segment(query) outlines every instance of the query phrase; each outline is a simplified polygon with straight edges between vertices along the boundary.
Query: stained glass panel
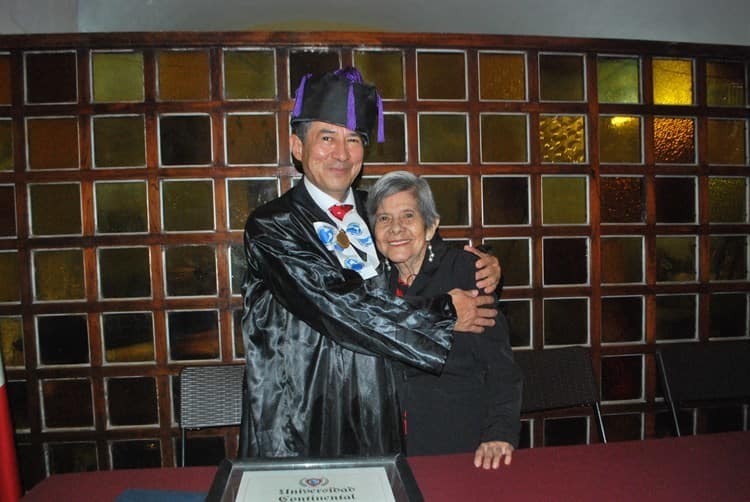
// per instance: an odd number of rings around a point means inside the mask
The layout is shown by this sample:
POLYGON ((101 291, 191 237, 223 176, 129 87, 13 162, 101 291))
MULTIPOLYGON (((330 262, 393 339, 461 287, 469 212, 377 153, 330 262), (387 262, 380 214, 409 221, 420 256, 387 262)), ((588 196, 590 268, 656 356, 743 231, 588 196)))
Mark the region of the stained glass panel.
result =
POLYGON ((0 105, 10 105, 12 102, 12 83, 10 59, 9 54, 0 54, 0 105))
POLYGON ((597 73, 598 99, 600 103, 640 103, 640 59, 631 57, 598 56, 597 61, 597 73))
POLYGON ((94 149, 94 167, 99 168, 136 167, 145 166, 146 160, 145 131, 144 117, 140 115, 133 116, 101 116, 92 118, 94 149))
POLYGON ((588 222, 588 193, 587 178, 583 176, 542 176, 542 223, 546 225, 557 224, 584 224, 588 222))
POLYGON ((712 235, 710 238, 710 280, 723 280, 744 281, 748 279, 748 239, 747 235, 712 235))
POLYGON ((539 141, 543 163, 586 163, 586 136, 585 120, 584 116, 566 115, 541 115, 539 121, 539 141))
POLYGON ((130 377, 126 378, 105 378, 106 385, 109 425, 114 426, 125 426, 154 424, 158 423, 158 410, 156 384, 154 377, 130 377))
POLYGON ((435 52, 417 51, 417 67, 418 99, 425 100, 466 100, 466 56, 464 52, 435 52))
POLYGON ((525 176, 487 176, 482 178, 483 218, 483 225, 526 225, 530 224, 529 195, 529 178, 525 176))
POLYGON ((384 131, 385 141, 382 143, 372 140, 367 147, 365 151, 365 165, 382 163, 395 164, 402 164, 406 162, 407 149, 406 144, 406 139, 405 116, 401 113, 384 113, 384 131))
POLYGON ((151 296, 149 247, 111 248, 100 247, 98 251, 99 265, 99 279, 100 295, 103 299, 126 298, 147 298, 151 296))
POLYGON ((696 244, 696 238, 693 236, 656 236, 656 279, 660 282, 682 282, 695 281, 697 277, 696 244))
POLYGON ((21 293, 20 289, 21 281, 18 252, 14 250, 6 251, 4 250, 0 252, 0 303, 5 302, 17 302, 21 300, 21 293))
POLYGON ((227 114, 226 119, 226 137, 227 161, 229 165, 244 164, 274 164, 278 163, 277 144, 277 127, 275 114, 227 114))
POLYGON ((63 52, 43 52, 35 53, 31 52, 25 53, 26 91, 26 102, 30 104, 74 103, 78 102, 77 91, 77 62, 76 53, 71 51, 63 52))
POLYGON ((585 101, 584 68, 584 61, 582 55, 546 54, 540 54, 539 61, 540 99, 544 101, 574 101, 578 102, 585 101))
POLYGON ((602 400, 607 401, 616 401, 643 400, 643 355, 629 355, 623 356, 602 357, 601 364, 602 368, 601 385, 601 390, 602 400))
POLYGON ((37 337, 39 350, 38 357, 41 365, 72 365, 89 363, 89 342, 87 320, 86 315, 43 315, 36 318, 37 337))
POLYGON ((217 291, 217 280, 215 250, 214 246, 201 245, 193 246, 187 245, 185 246, 172 246, 165 249, 166 292, 168 296, 192 296, 215 295, 217 291))
POLYGON ((382 99, 404 99, 405 95, 404 85, 403 52, 399 50, 365 51, 354 50, 353 54, 354 66, 360 70, 365 81, 375 85, 382 99))
POLYGON ((83 264, 83 253, 81 249, 33 250, 35 298, 37 301, 80 300, 85 298, 85 288, 83 264))
POLYGON ((92 442, 78 442, 74 443, 47 443, 47 449, 50 474, 60 474, 76 472, 97 471, 98 467, 96 443, 92 442))
POLYGON ((572 237, 574 238, 543 238, 544 270, 544 285, 579 284, 588 284, 588 240, 584 238, 572 237))
POLYGON ((743 223, 747 221, 748 213, 748 200, 747 189, 748 183, 747 178, 737 177, 709 177, 708 182, 708 195, 709 221, 713 223, 743 223))
POLYGON ((229 215, 229 229, 240 230, 244 229, 245 224, 248 217, 256 208, 265 203, 270 201, 279 196, 278 182, 276 178, 255 178, 251 179, 227 179, 227 186, 228 207, 229 215))
POLYGON ((707 160, 711 164, 743 165, 747 163, 747 154, 746 150, 747 134, 747 120, 713 119, 709 118, 707 121, 707 160))
POLYGON ((465 226, 470 224, 469 187, 469 182, 468 178, 462 177, 443 177, 425 176, 424 178, 428 183, 433 193, 438 212, 441 216, 440 222, 441 226, 465 226))
POLYGON ((744 106, 746 101, 745 94, 745 84, 744 65, 740 62, 728 62, 708 61, 706 64, 706 86, 707 104, 710 106, 744 106))
POLYGON ((644 338, 644 298, 639 296, 624 296, 620 297, 603 297, 601 305, 601 323, 602 343, 629 343, 642 342, 644 338))
POLYGON ((504 300, 498 304, 498 308, 503 312, 509 325, 511 347, 530 347, 532 338, 531 323, 531 302, 528 300, 504 300))
POLYGON ((78 120, 74 117, 61 117, 59 118, 29 118, 26 123, 27 131, 28 166, 30 170, 79 169, 78 126, 78 120))
POLYGON ((600 178, 600 215, 602 223, 641 223, 645 221, 645 195, 642 177, 606 176, 600 178))
POLYGON ((479 99, 484 100, 506 100, 521 101, 526 100, 526 58, 524 53, 501 53, 479 52, 479 99))
POLYGON ((91 384, 88 379, 51 379, 41 381, 41 395, 44 408, 43 421, 45 428, 89 428, 94 426, 93 406, 92 399, 91 384))
POLYGON ((676 164, 691 164, 695 163, 695 120, 690 118, 654 117, 654 159, 657 163, 676 164))
POLYGON ((748 294, 744 293, 716 293, 710 295, 709 307, 710 323, 710 337, 715 338, 738 337, 746 337, 748 333, 748 294))
POLYGON ((339 51, 332 51, 313 49, 305 49, 303 50, 292 50, 289 54, 289 81, 288 85, 290 97, 294 97, 303 76, 309 73, 315 75, 330 71, 335 70, 341 67, 339 51))
POLYGON ((157 468, 162 466, 161 449, 159 440, 148 440, 113 441, 110 446, 111 450, 112 469, 130 469, 157 468))
POLYGON ((610 116, 602 115, 599 119, 599 131, 600 163, 615 163, 636 164, 642 162, 642 141, 641 118, 637 116, 610 116))
POLYGON ((483 163, 528 163, 528 117, 524 114, 481 114, 480 119, 481 143, 481 155, 483 163))
POLYGON ((214 229, 214 189, 212 180, 163 180, 161 188, 162 194, 163 227, 165 231, 171 232, 186 231, 208 231, 214 229))
POLYGON ((230 100, 255 99, 274 99, 276 95, 276 81, 275 54, 273 50, 224 50, 223 54, 224 84, 224 98, 230 100))
POLYGON ((502 239, 485 239, 484 243, 491 247, 492 255, 497 257, 501 265, 504 264, 513 264, 508 266, 503 266, 503 281, 504 287, 523 286, 530 286, 530 280, 531 271, 530 262, 530 238, 504 238, 502 239))
POLYGON ((656 58, 652 60, 653 84, 653 98, 654 104, 660 105, 691 105, 694 103, 693 98, 693 64, 692 60, 679 59, 668 59, 656 58))
POLYGON ((11 316, 0 316, 0 354, 5 368, 21 367, 25 367, 23 332, 23 322, 21 317, 11 316))
POLYGON ((218 359, 220 355, 219 342, 218 312, 214 311, 176 311, 168 313, 168 336, 170 360, 176 361, 185 360, 195 360, 218 359))
POLYGON ((567 418, 545 418, 543 422, 544 440, 543 446, 562 446, 588 443, 588 417, 569 417, 567 418))
POLYGON ((13 134, 13 124, 11 120, 3 118, 0 118, 0 171, 13 171, 15 166, 14 161, 13 134))
POLYGON ((587 344, 589 339, 588 330, 588 300, 584 298, 557 298, 555 299, 544 299, 544 346, 566 345, 587 344))
POLYGON ((418 117, 419 131, 419 159, 421 163, 467 163, 468 157, 467 118, 466 114, 444 114, 420 113, 418 117))
POLYGON ((15 190, 14 185, 0 185, 0 237, 10 237, 15 236, 17 231, 16 224, 15 190))
POLYGON ((642 283, 644 279, 643 246, 643 237, 639 236, 631 237, 601 237, 601 279, 604 284, 635 283, 642 283))
POLYGON ((27 382, 15 380, 8 380, 5 385, 7 392, 8 401, 10 408, 10 416, 15 430, 26 430, 30 429, 29 411, 29 399, 27 382))
POLYGON ((92 66, 92 94, 94 102, 140 102, 144 100, 144 67, 143 54, 139 52, 93 52, 91 56, 92 66))
POLYGON ((101 233, 136 233, 148 231, 147 185, 145 181, 117 181, 109 182, 99 181, 94 183, 94 187, 96 207, 96 232, 101 233))
POLYGON ((151 312, 130 312, 118 313, 102 313, 102 326, 104 349, 104 360, 109 363, 123 363, 153 361, 155 353, 154 345, 153 321, 151 312))
POLYGON ((196 165, 209 165, 212 160, 211 118, 207 115, 170 115, 159 117, 160 155, 162 166, 196 165))
POLYGON ((657 341, 678 340, 691 340, 696 338, 697 318, 697 299, 696 295, 686 295, 657 295, 655 307, 656 323, 656 332, 655 337, 657 341))
POLYGON ((161 101, 208 100, 210 96, 209 61, 209 52, 204 50, 182 50, 178 51, 159 51, 158 56, 158 93, 161 101))
POLYGON ((665 177, 657 176, 655 180, 656 223, 694 223, 697 217, 696 206, 696 178, 692 177, 665 177))
POLYGON ((31 233, 35 236, 68 235, 80 235, 82 231, 81 200, 80 185, 76 183, 56 183, 52 184, 29 184, 29 199, 31 226, 31 233))

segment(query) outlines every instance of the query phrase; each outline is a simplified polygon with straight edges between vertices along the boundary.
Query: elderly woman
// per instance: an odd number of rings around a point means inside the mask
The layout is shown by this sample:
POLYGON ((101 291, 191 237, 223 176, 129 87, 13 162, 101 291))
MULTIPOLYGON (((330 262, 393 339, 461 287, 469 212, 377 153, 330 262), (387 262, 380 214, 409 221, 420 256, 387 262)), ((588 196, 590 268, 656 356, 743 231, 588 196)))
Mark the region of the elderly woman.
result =
MULTIPOLYGON (((474 463, 476 467, 497 468, 502 463, 510 465, 513 450, 517 445, 520 426, 521 374, 514 361, 505 317, 499 312, 495 326, 486 330, 484 334, 456 333, 453 347, 440 377, 405 366, 396 367, 399 398, 403 409, 406 450, 407 455, 422 455, 475 452, 474 463)), ((472 279, 476 257, 470 253, 446 245, 437 234, 439 218, 431 191, 427 182, 406 171, 395 171, 382 176, 369 191, 368 212, 378 250, 384 255, 390 290, 397 295, 428 297, 448 292, 454 288, 471 289, 477 288, 472 279)))

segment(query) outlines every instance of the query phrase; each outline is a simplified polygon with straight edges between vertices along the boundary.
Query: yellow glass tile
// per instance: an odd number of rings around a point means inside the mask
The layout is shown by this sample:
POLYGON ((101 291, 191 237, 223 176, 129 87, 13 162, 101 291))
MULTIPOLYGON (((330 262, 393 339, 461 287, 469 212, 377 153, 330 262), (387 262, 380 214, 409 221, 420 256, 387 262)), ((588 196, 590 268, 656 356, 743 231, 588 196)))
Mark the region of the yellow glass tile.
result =
POLYGON ((540 100, 545 101, 576 101, 585 101, 584 68, 583 56, 578 55, 543 54, 539 56, 540 100))
POLYGON ((16 317, 4 316, 0 318, 0 355, 6 368, 11 367, 22 367, 25 365, 24 356, 23 331, 23 323, 21 317, 16 317))
POLYGON ((0 54, 0 105, 10 105, 12 102, 12 84, 10 64, 10 57, 6 54, 0 54))
POLYGON ((151 313, 145 312, 128 312, 124 313, 110 313, 102 315, 102 328, 104 343, 104 353, 106 361, 110 363, 122 363, 148 361, 153 361, 155 356, 153 334, 153 321, 151 313))
POLYGON ((481 156, 484 163, 500 162, 511 163, 524 163, 528 161, 528 120, 526 114, 482 114, 480 119, 481 135, 481 156))
POLYGON ((706 82, 707 104, 710 106, 744 106, 746 102, 745 71, 743 63, 739 62, 712 62, 710 61, 706 63, 706 82))
POLYGON ((98 168, 121 167, 138 167, 145 166, 145 122, 143 116, 112 116, 110 117, 93 117, 92 122, 93 132, 94 166, 98 168))
POLYGON ((465 226, 470 224, 469 215, 469 180, 465 177, 443 177, 425 176, 424 178, 428 183, 433 193, 438 213, 442 216, 440 222, 442 226, 465 226))
POLYGON ((83 251, 79 249, 55 249, 53 250, 40 250, 33 252, 35 296, 36 301, 80 300, 85 298, 85 288, 83 258, 83 251))
POLYGON ((657 236, 655 249, 657 269, 657 282, 687 282, 696 280, 696 254, 697 244, 695 236, 657 236))
POLYGON ((384 113, 384 130, 385 140, 382 144, 372 139, 366 149, 365 158, 365 164, 382 163, 405 163, 406 159, 406 142, 405 117, 403 113, 384 113))
POLYGON ((95 52, 91 54, 92 68, 92 94, 94 102, 140 102, 144 100, 144 69, 143 54, 139 52, 117 52, 113 53, 101 52, 95 52))
POLYGON ((528 238, 523 238, 513 239, 510 238, 506 239, 487 239, 483 242, 491 247, 493 255, 497 256, 501 264, 508 264, 512 263, 513 267, 503 267, 503 283, 505 287, 520 286, 526 286, 530 285, 530 247, 528 238))
POLYGON ((163 180, 162 187, 163 226, 165 231, 206 231, 214 229, 214 213, 213 184, 211 180, 163 180))
POLYGON ((96 208, 96 233, 125 233, 148 232, 147 185, 145 181, 104 182, 100 181, 94 184, 96 208))
POLYGON ((695 162, 695 123, 693 118, 654 117, 654 158, 657 163, 674 163, 691 164, 695 162))
POLYGON ((382 99, 404 99, 405 95, 404 87, 403 53, 399 50, 386 50, 382 51, 354 51, 354 64, 361 72, 365 81, 375 85, 382 99))
POLYGON ((224 97, 229 100, 256 99, 274 99, 276 95, 276 72, 274 50, 224 50, 224 97))
POLYGON ((466 69, 465 54, 461 52, 418 52, 417 57, 418 98, 425 100, 433 99, 438 100, 466 100, 466 69))
POLYGON ((714 223, 743 223, 747 222, 748 215, 747 198, 747 190, 748 182, 747 178, 741 177, 710 177, 708 181, 709 222, 714 223))
POLYGON ((626 163, 633 164, 642 162, 641 143, 641 118, 636 116, 599 116, 599 131, 600 163, 626 163))
POLYGON ((14 171, 13 144, 13 125, 12 120, 0 119, 0 171, 14 171))
POLYGON ((76 117, 55 118, 27 119, 28 166, 30 170, 75 169, 79 169, 78 122, 76 117))
POLYGON ((588 219, 587 215, 588 199, 586 178, 577 176, 542 176, 542 224, 585 224, 588 219))
POLYGON ((98 248, 99 274, 99 288, 101 298, 147 298, 151 296, 149 249, 145 247, 124 247, 120 248, 98 248))
POLYGON ((276 178, 270 178, 268 179, 231 179, 227 181, 227 187, 229 211, 229 225, 231 229, 238 230, 243 230, 248 217, 257 207, 279 196, 278 189, 278 183, 276 178))
POLYGON ((542 161, 548 163, 584 163, 586 159, 585 134, 585 120, 583 116, 569 115, 541 115, 539 121, 539 142, 541 151, 542 161))
POLYGON ((713 119, 707 119, 707 134, 708 138, 707 151, 707 159, 710 164, 741 165, 745 165, 747 161, 746 146, 746 138, 747 120, 713 119))
POLYGON ((597 60, 597 73, 598 99, 600 103, 640 103, 640 61, 636 58, 627 58, 600 56, 597 60))
POLYGON ((163 101, 208 100, 210 96, 209 61, 209 52, 204 50, 188 50, 186 51, 161 51, 158 55, 158 71, 159 99, 163 101))
POLYGON ((226 129, 227 163, 231 165, 244 164, 274 164, 278 163, 277 146, 277 126, 275 114, 227 114, 226 119, 226 129))
POLYGON ((652 61, 653 83, 653 98, 654 104, 671 105, 689 105, 693 104, 693 66, 692 60, 674 59, 661 59, 657 58, 652 61))
POLYGON ((20 287, 21 281, 19 265, 19 259, 17 251, 4 251, 0 253, 0 302, 15 302, 20 301, 20 287))
POLYGON ((479 96, 481 100, 505 100, 522 101, 526 100, 526 59, 524 54, 508 53, 497 53, 479 52, 479 96))
POLYGON ((419 155, 421 163, 464 163, 468 161, 467 118, 465 114, 419 114, 419 140, 420 146, 419 155))
POLYGON ((53 183, 49 184, 29 184, 29 204, 32 236, 56 235, 80 235, 82 231, 81 208, 81 198, 80 185, 76 183, 53 183))

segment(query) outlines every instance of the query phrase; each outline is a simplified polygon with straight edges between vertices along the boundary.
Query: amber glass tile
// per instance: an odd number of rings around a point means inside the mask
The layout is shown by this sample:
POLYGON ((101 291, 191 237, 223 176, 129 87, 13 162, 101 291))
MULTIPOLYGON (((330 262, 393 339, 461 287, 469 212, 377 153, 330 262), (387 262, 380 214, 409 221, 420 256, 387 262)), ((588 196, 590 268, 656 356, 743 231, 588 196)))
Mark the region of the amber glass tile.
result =
POLYGON ((5 302, 18 302, 21 298, 20 286, 22 282, 20 273, 18 252, 14 250, 8 251, 0 251, 0 303, 5 302))
MULTIPOLYGON (((186 439, 185 466, 217 466, 226 456, 226 449, 223 437, 203 437, 191 436, 186 439)), ((176 442, 175 452, 177 456, 181 456, 181 442, 176 442)))
POLYGON ((642 162, 641 118, 637 116, 599 116, 599 135, 600 163, 619 163, 634 164, 642 162))
POLYGON ((668 59, 656 58, 652 60, 653 83, 653 103, 659 105, 690 105, 694 103, 693 96, 694 91, 693 76, 693 64, 692 60, 684 59, 668 59))
POLYGON ((0 120, 0 171, 13 171, 15 166, 14 161, 13 134, 13 124, 11 120, 2 118, 0 120))
POLYGON ((707 104, 710 106, 744 106, 746 101, 745 92, 745 71, 743 62, 728 62, 708 61, 706 64, 706 86, 707 104))
POLYGON ((195 246, 178 246, 166 247, 165 252, 166 289, 167 296, 188 296, 215 295, 217 290, 217 282, 215 248, 207 245, 199 245, 195 246))
POLYGON ((584 59, 582 55, 546 54, 539 54, 540 101, 585 101, 584 59))
POLYGON ((4 367, 8 368, 25 366, 23 332, 23 322, 21 317, 7 316, 0 316, 0 355, 2 359, 4 367))
POLYGON ((710 295, 709 309, 710 315, 710 335, 713 338, 732 337, 743 337, 747 336, 748 316, 748 294, 744 293, 717 293, 710 295))
POLYGON ((317 50, 313 49, 307 49, 305 50, 291 50, 289 56, 289 96, 293 98, 303 76, 309 73, 316 75, 341 68, 340 56, 338 51, 317 50))
POLYGON ((602 400, 609 401, 643 400, 643 389, 644 363, 642 355, 627 355, 623 356, 602 357, 601 392, 602 400))
POLYGON ((531 333, 531 302, 528 300, 504 300, 498 304, 499 310, 504 314, 509 325, 511 347, 530 347, 532 338, 531 333))
POLYGON ((694 223, 696 220, 696 179, 692 177, 655 177, 656 223, 694 223))
POLYGON ((529 178, 525 176, 487 176, 482 178, 483 220, 483 225, 528 225, 530 221, 529 178))
POLYGON ((710 280, 723 280, 748 281, 748 235, 712 235, 710 238, 710 280))
POLYGON ((15 430, 28 430, 30 427, 29 412, 29 399, 27 382, 23 381, 15 381, 11 380, 6 382, 7 395, 10 408, 10 416, 15 430))
POLYGON ((644 298, 639 296, 624 296, 620 297, 603 297, 601 305, 601 325, 602 343, 621 343, 642 342, 644 338, 644 298))
POLYGON ((102 299, 125 298, 144 298, 151 297, 149 247, 135 247, 127 248, 98 248, 99 268, 99 279, 100 295, 102 299))
POLYGON ((89 349, 87 320, 86 315, 43 315, 36 318, 39 363, 43 365, 58 365, 87 364, 89 360, 89 349))
POLYGON ((227 100, 271 99, 276 98, 276 79, 275 54, 273 50, 223 50, 224 96, 227 100))
POLYGON ((93 117, 92 122, 94 147, 94 167, 101 168, 130 167, 141 167, 146 165, 145 128, 144 116, 139 115, 131 116, 117 116, 93 117))
POLYGON ((214 229, 214 213, 213 182, 209 180, 163 180, 161 189, 162 195, 163 227, 165 231, 205 231, 214 229))
POLYGON ((747 190, 748 184, 748 179, 739 177, 709 177, 708 182, 708 197, 709 219, 710 223, 743 223, 747 221, 748 215, 748 206, 747 208, 748 194, 747 190))
POLYGON ((174 311, 168 313, 168 336, 170 360, 193 360, 218 359, 220 355, 219 338, 218 313, 214 311, 174 311))
POLYGON ((60 474, 76 472, 98 471, 97 450, 95 442, 76 442, 74 443, 48 443, 47 448, 49 467, 49 474, 60 474))
POLYGON ((682 118, 656 117, 654 120, 654 158, 657 163, 674 163, 691 164, 695 163, 695 121, 691 118, 682 118))
POLYGON ((600 178, 601 223, 641 223, 645 221, 645 195, 642 177, 607 176, 600 178))
POLYGON ((544 346, 559 345, 586 344, 589 338, 588 331, 588 302, 586 298, 558 298, 544 300, 544 346))
POLYGON ((14 185, 0 185, 0 237, 10 237, 15 236, 17 231, 16 222, 15 193, 14 185))
POLYGON ((243 230, 248 217, 256 208, 274 199, 279 196, 278 180, 275 178, 256 178, 252 179, 227 179, 227 188, 229 219, 229 223, 230 229, 237 230, 243 230))
POLYGON ((644 439, 643 415, 640 413, 623 413, 619 414, 610 414, 603 417, 603 420, 608 442, 616 442, 640 440, 644 439))
POLYGON ((94 102, 140 102, 144 100, 144 67, 143 54, 139 52, 93 52, 91 56, 92 66, 92 94, 94 102))
POLYGON ((158 70, 158 93, 160 101, 169 101, 208 100, 210 96, 210 84, 209 71, 210 61, 209 52, 205 50, 188 50, 172 51, 159 51, 157 58, 158 70))
POLYGON ((26 89, 26 102, 31 104, 66 103, 77 103, 77 64, 75 52, 71 51, 67 52, 53 52, 25 53, 26 89))
POLYGON ((148 232, 147 185, 145 181, 115 181, 111 182, 99 181, 94 183, 96 210, 96 232, 101 233, 129 233, 148 232))
POLYGON ((154 377, 131 377, 127 378, 106 378, 106 385, 109 425, 114 426, 126 426, 152 424, 158 423, 158 410, 156 384, 154 377))
POLYGON ((604 284, 633 283, 642 283, 644 279, 643 246, 643 238, 639 236, 625 236, 621 237, 601 237, 601 279, 604 284))
POLYGON ((59 118, 29 118, 26 123, 27 127, 28 166, 30 170, 73 169, 79 169, 78 128, 78 120, 74 117, 61 117, 59 118))
POLYGON ((680 282, 695 281, 697 276, 697 268, 696 257, 697 253, 696 244, 696 238, 693 236, 656 236, 656 255, 657 281, 662 282, 680 282))
POLYGON ((31 233, 36 236, 57 235, 78 235, 82 233, 80 184, 76 183, 55 183, 51 184, 29 184, 29 205, 31 224, 31 233))
POLYGON ((275 114, 227 114, 226 119, 226 137, 227 161, 229 165, 244 164, 274 164, 278 163, 277 142, 277 126, 275 114))
POLYGON ((467 114, 450 114, 422 113, 418 115, 419 133, 419 159, 421 163, 466 163, 468 159, 467 114))
POLYGON ((543 425, 544 437, 543 446, 562 446, 588 443, 588 421, 587 417, 570 417, 566 418, 547 418, 543 419, 543 425))
POLYGON ((83 264, 83 253, 81 249, 50 249, 33 251, 35 298, 38 301, 77 300, 85 298, 85 288, 83 264))
POLYGON ((586 163, 586 135, 585 120, 584 116, 568 115, 541 115, 539 126, 539 139, 542 161, 548 163, 586 163))
POLYGON ((241 294, 241 289, 247 267, 244 251, 244 246, 237 244, 235 245, 230 245, 230 262, 231 278, 232 294, 241 294))
POLYGON ((585 224, 588 220, 588 193, 587 178, 583 176, 542 176, 542 223, 547 225, 554 224, 585 224))
POLYGON ((382 99, 392 99, 399 100, 405 97, 404 83, 403 54, 402 50, 355 50, 353 54, 354 66, 359 69, 365 81, 375 85, 382 99))
POLYGON ((418 99, 425 100, 466 100, 466 56, 464 52, 447 52, 417 51, 417 88, 418 99))
POLYGON ((530 285, 530 260, 530 239, 526 238, 504 238, 500 239, 485 239, 484 244, 490 247, 493 255, 497 257, 501 265, 506 264, 502 269, 503 275, 503 283, 505 287, 522 286, 526 286, 530 285))
POLYGON ((524 114, 481 114, 480 122, 481 134, 481 159, 483 163, 525 163, 529 161, 528 148, 528 117, 524 114))
POLYGON ((707 121, 707 133, 708 137, 707 148, 707 160, 711 164, 745 165, 747 162, 747 153, 746 149, 747 137, 747 120, 713 119, 709 118, 707 121))
POLYGON ((88 379, 53 379, 41 381, 41 390, 43 405, 43 415, 45 428, 88 428, 93 427, 94 423, 91 383, 88 379))
POLYGON ((545 238, 543 242, 544 264, 544 285, 577 284, 588 284, 588 242, 586 238, 573 238, 545 238))
POLYGON ((160 150, 161 166, 206 165, 211 163, 212 157, 211 118, 207 115, 168 115, 159 117, 160 150))
POLYGON ((102 314, 102 328, 104 347, 104 360, 109 363, 123 363, 149 361, 153 361, 155 353, 154 348, 154 335, 152 314, 148 312, 119 312, 102 314))
POLYGON ((366 149, 365 156, 365 164, 384 163, 394 164, 398 163, 402 164, 406 162, 406 140, 405 117, 403 113, 384 113, 384 132, 385 140, 382 144, 372 140, 366 149))
POLYGON ((434 196, 438 212, 441 216, 440 222, 441 226, 464 226, 470 224, 469 183, 468 178, 462 177, 431 177, 426 176, 425 179, 429 184, 434 196))
POLYGON ((479 52, 479 100, 504 100, 521 101, 526 100, 526 58, 524 53, 505 53, 479 52))
POLYGON ((602 103, 640 103, 640 59, 633 57, 597 56, 597 72, 598 100, 602 103))
POLYGON ((245 352, 241 322, 242 314, 242 308, 232 311, 232 322, 234 345, 234 358, 245 358, 245 352))
POLYGON ((688 339, 696 339, 697 315, 697 299, 696 295, 688 294, 682 295, 657 295, 655 300, 656 330, 655 337, 657 341, 688 339))
POLYGON ((10 105, 12 102, 12 79, 10 63, 10 58, 8 54, 0 54, 0 105, 10 105))
POLYGON ((129 469, 158 468, 162 466, 161 453, 161 448, 159 440, 156 439, 152 440, 139 440, 113 441, 111 444, 111 457, 113 469, 129 469))

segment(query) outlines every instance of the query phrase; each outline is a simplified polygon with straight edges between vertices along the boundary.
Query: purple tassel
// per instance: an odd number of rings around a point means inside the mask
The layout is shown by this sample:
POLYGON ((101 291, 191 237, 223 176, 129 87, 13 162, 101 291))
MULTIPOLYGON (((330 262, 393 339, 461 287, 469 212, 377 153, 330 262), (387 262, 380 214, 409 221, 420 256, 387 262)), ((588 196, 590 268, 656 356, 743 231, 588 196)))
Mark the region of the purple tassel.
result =
POLYGON ((378 118, 377 143, 383 143, 385 138, 384 137, 384 116, 382 99, 378 93, 376 93, 377 102, 378 118))
POLYGON ((357 123, 356 116, 355 101, 354 88, 353 84, 349 84, 349 88, 347 104, 347 122, 346 127, 351 130, 355 132, 357 123))
POLYGON ((313 74, 309 73, 303 76, 297 89, 295 93, 295 104, 292 112, 291 117, 294 118, 300 115, 302 111, 303 100, 305 84, 308 78, 313 74))
POLYGON ((346 67, 348 68, 339 69, 334 72, 335 76, 342 76, 352 83, 363 83, 363 79, 360 72, 356 68, 352 67, 346 67))

